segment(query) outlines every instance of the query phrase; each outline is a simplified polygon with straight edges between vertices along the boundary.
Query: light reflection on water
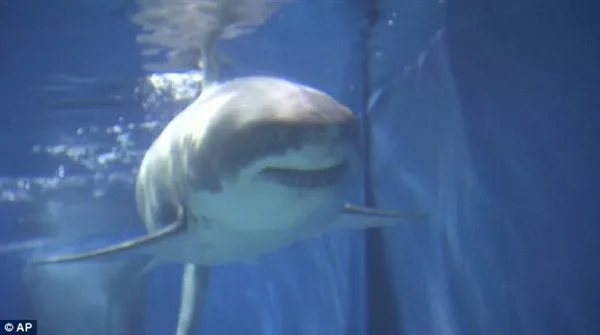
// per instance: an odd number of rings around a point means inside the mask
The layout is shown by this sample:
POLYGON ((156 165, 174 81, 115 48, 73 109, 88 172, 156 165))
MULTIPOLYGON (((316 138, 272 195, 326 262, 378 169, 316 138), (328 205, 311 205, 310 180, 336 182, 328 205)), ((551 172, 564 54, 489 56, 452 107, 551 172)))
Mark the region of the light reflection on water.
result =
MULTIPOLYGON (((89 190, 89 194, 94 197, 100 197, 110 188, 134 184, 137 169, 149 142, 134 140, 145 135, 155 137, 175 114, 188 104, 199 94, 202 80, 202 71, 191 71, 186 73, 174 73, 152 74, 144 78, 131 94, 139 96, 145 112, 145 121, 136 123, 127 121, 124 117, 119 117, 115 124, 102 129, 97 126, 81 127, 72 130, 67 143, 51 144, 36 144, 32 149, 33 153, 65 159, 69 163, 58 166, 54 175, 48 176, 13 178, 0 178, 0 202, 31 201, 61 191, 79 189, 89 190), (73 175, 67 172, 77 166, 84 168, 88 173, 73 175)), ((92 107, 103 99, 78 100, 59 101, 54 105, 67 104, 76 104, 81 108, 92 107)))

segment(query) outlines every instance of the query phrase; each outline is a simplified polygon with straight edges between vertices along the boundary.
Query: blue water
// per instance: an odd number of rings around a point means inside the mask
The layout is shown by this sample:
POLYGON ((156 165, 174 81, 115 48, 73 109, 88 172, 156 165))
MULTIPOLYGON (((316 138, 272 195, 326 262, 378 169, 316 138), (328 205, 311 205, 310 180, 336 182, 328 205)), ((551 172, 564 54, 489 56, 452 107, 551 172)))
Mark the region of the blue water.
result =
MULTIPOLYGON (((600 334, 599 220, 600 84, 598 5, 528 0, 517 3, 502 1, 370 1, 296 0, 286 5, 254 33, 224 42, 221 48, 234 65, 223 68, 222 78, 261 74, 283 77, 316 87, 339 99, 372 125, 370 196, 362 189, 348 198, 381 206, 425 211, 429 220, 374 232, 343 232, 296 244, 262 258, 254 264, 228 265, 215 269, 199 334, 372 335, 527 335, 600 334)), ((0 125, 0 243, 6 244, 63 233, 119 233, 140 227, 129 181, 136 157, 124 162, 75 161, 50 146, 84 147, 105 160, 112 151, 123 158, 119 134, 105 129, 133 124, 131 152, 143 152, 157 132, 140 130, 142 122, 165 122, 188 103, 148 92, 146 62, 135 37, 142 31, 129 18, 141 9, 134 1, 42 0, 14 1, 0 1, 0 97, 3 119, 0 125), (60 182, 66 187, 44 191, 34 177, 60 182)), ((174 334, 179 299, 180 267, 171 264, 151 270, 142 285, 125 275, 142 267, 137 263, 90 263, 25 270, 23 253, 15 252, 0 256, 0 319, 34 318, 47 335, 174 334)))

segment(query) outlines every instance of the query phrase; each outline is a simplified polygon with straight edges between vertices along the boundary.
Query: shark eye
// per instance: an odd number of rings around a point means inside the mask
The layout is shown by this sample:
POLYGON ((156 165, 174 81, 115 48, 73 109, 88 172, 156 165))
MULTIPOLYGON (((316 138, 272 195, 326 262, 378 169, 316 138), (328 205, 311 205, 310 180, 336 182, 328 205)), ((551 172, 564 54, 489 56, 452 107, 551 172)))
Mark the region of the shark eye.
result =
POLYGON ((284 132, 282 129, 274 128, 276 129, 272 129, 270 135, 270 140, 273 142, 277 142, 281 141, 284 137, 284 132))

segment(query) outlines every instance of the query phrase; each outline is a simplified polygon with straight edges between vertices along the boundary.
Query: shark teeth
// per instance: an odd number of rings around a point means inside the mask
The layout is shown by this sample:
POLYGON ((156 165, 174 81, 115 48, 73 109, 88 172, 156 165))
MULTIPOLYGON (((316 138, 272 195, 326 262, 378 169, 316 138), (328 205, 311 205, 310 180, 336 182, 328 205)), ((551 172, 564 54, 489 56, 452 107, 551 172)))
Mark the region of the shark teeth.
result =
POLYGON ((340 181, 347 169, 347 162, 343 162, 330 167, 322 169, 308 169, 281 167, 268 167, 263 169, 261 173, 264 176, 280 184, 287 186, 301 188, 313 188, 329 186, 340 181))

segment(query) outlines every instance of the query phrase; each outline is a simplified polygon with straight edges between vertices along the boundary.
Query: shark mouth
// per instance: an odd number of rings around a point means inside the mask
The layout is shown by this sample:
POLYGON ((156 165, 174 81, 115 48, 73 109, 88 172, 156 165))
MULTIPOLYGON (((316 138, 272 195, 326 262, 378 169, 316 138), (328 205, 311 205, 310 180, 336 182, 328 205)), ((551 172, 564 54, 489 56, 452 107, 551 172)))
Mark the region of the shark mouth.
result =
POLYGON ((302 188, 314 188, 330 186, 340 181, 346 172, 348 164, 345 161, 336 165, 322 169, 305 169, 293 168, 271 167, 264 168, 261 172, 262 175, 283 185, 291 187, 302 188))

